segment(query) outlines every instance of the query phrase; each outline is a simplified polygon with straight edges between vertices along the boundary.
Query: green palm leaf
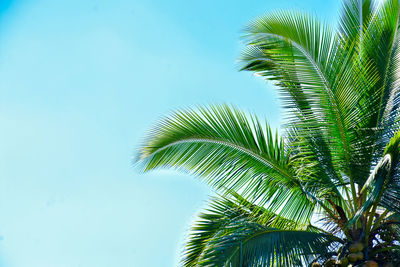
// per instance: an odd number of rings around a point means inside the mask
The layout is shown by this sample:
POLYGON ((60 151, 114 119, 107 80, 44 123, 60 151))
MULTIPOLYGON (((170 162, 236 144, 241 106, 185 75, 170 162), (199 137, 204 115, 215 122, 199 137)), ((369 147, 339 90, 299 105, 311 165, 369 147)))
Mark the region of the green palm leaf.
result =
POLYGON ((299 13, 282 12, 272 14, 262 17, 254 22, 246 29, 248 49, 246 49, 242 58, 244 65, 243 69, 254 71, 268 79, 278 80, 283 94, 283 99, 292 119, 290 125, 305 132, 300 135, 307 137, 305 146, 310 146, 317 150, 321 157, 325 157, 326 175, 344 182, 334 169, 341 169, 352 180, 362 183, 362 178, 357 164, 362 160, 353 155, 363 155, 354 152, 365 144, 360 144, 359 129, 364 118, 359 113, 369 111, 366 92, 375 84, 378 78, 371 61, 360 62, 358 50, 358 40, 345 41, 337 37, 330 28, 311 16, 299 13), (327 162, 333 163, 334 168, 329 166, 327 162))
POLYGON ((183 169, 205 178, 208 183, 220 190, 227 188, 240 192, 244 196, 254 201, 258 200, 267 205, 274 212, 281 210, 281 214, 288 218, 305 221, 309 219, 314 206, 305 193, 300 180, 295 177, 295 173, 290 164, 290 154, 285 148, 283 140, 279 140, 276 134, 274 137, 268 125, 262 126, 258 119, 253 116, 248 117, 237 109, 226 106, 213 106, 209 108, 200 108, 198 112, 192 110, 182 111, 163 121, 153 130, 141 151, 140 155, 145 171, 163 167, 183 169), (286 209, 281 209, 284 205, 286 209))
POLYGON ((301 266, 320 256, 328 258, 330 254, 329 248, 342 241, 332 235, 296 230, 285 230, 265 227, 259 224, 251 222, 237 220, 225 228, 229 229, 229 234, 222 234, 214 238, 210 243, 200 266, 301 266))
POLYGON ((223 233, 228 234, 230 230, 228 226, 235 222, 244 221, 258 223, 266 227, 276 227, 280 229, 301 229, 316 232, 321 232, 321 230, 311 225, 306 225, 295 222, 276 215, 262 207, 253 204, 247 201, 238 194, 230 190, 229 196, 222 196, 213 198, 208 208, 200 214, 194 226, 192 227, 190 236, 186 245, 182 262, 184 266, 196 266, 204 261, 205 254, 209 249, 211 243, 223 233))

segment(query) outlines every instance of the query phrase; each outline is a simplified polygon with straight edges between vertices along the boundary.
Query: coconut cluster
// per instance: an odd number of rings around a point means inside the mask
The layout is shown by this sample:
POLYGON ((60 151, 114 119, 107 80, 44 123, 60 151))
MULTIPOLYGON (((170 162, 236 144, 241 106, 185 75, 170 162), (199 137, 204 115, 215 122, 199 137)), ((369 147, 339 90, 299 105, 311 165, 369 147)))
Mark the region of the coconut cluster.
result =
POLYGON ((370 260, 366 261, 363 262, 364 258, 364 255, 363 250, 365 249, 365 245, 361 242, 357 242, 350 245, 345 253, 343 253, 343 256, 339 256, 339 259, 335 260, 337 259, 332 258, 326 261, 325 261, 322 266, 320 263, 314 262, 311 267, 354 267, 378 267, 378 263, 374 261, 370 260))

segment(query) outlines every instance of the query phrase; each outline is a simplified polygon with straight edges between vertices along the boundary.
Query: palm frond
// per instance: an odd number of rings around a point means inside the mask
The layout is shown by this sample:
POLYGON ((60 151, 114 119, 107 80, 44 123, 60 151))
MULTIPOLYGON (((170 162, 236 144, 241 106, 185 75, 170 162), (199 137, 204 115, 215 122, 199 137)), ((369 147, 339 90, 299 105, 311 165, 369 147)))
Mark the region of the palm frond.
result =
POLYGON ((332 235, 298 230, 285 230, 265 227, 257 223, 242 221, 236 221, 229 225, 228 224, 229 234, 222 234, 216 237, 209 243, 207 251, 205 252, 201 266, 295 266, 301 266, 308 263, 317 257, 321 256, 326 258, 330 257, 330 249, 342 241, 338 238, 332 235))
POLYGON ((288 218, 299 220, 308 220, 314 206, 305 193, 300 180, 295 177, 295 173, 290 164, 290 152, 285 147, 283 140, 273 135, 268 123, 263 124, 254 116, 247 117, 242 111, 226 106, 212 106, 208 108, 201 108, 197 111, 189 110, 178 112, 161 122, 153 131, 148 138, 140 153, 140 157, 145 171, 163 167, 182 169, 203 177, 206 181, 217 189, 223 191, 227 189, 236 191, 252 201, 261 201, 260 205, 266 204, 273 211, 280 211, 288 218))
POLYGON ((281 12, 272 14, 259 18, 246 29, 247 47, 241 60, 245 63, 243 69, 250 70, 271 80, 278 80, 283 96, 285 107, 290 116, 289 125, 303 131, 308 145, 317 150, 320 158, 325 157, 324 161, 333 163, 334 168, 324 168, 328 177, 335 177, 342 183, 339 172, 344 172, 350 179, 362 183, 363 179, 356 175, 360 172, 359 163, 363 161, 362 154, 356 153, 358 148, 364 147, 360 142, 359 134, 362 121, 367 114, 359 116, 362 112, 367 113, 368 109, 362 106, 367 104, 365 92, 370 90, 378 79, 371 61, 360 59, 358 45, 359 40, 346 41, 337 37, 330 28, 309 15, 291 12, 281 12))
MULTIPOLYGON (((365 162, 370 162, 376 164, 390 138, 399 130, 398 117, 399 93, 399 61, 400 57, 398 28, 399 24, 400 7, 398 1, 392 0, 387 0, 377 7, 368 25, 363 31, 362 52, 363 57, 374 62, 374 67, 379 75, 379 79, 375 85, 365 92, 368 105, 363 108, 362 116, 364 119, 361 127, 366 130, 360 135, 360 139, 370 140, 364 144, 363 154, 367 156, 365 162)), ((363 169, 368 169, 367 164, 363 169)))
POLYGON ((224 196, 214 197, 210 202, 209 207, 199 215, 195 225, 193 226, 185 248, 182 262, 184 266, 198 266, 203 260, 203 258, 210 244, 222 233, 228 234, 231 230, 228 226, 235 222, 239 222, 244 221, 257 223, 266 227, 276 227, 280 229, 299 229, 307 230, 311 232, 323 232, 319 228, 309 225, 301 224, 291 220, 286 219, 271 212, 262 207, 258 206, 247 201, 236 192, 230 191, 228 196, 224 196))

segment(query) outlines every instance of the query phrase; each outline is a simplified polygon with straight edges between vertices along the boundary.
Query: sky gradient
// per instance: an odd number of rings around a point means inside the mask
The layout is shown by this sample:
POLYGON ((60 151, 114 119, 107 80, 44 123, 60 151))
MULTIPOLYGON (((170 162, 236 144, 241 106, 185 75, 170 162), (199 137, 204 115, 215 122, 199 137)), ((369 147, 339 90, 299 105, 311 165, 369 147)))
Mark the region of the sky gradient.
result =
POLYGON ((236 60, 242 47, 240 40, 241 29, 252 19, 274 9, 293 8, 308 11, 334 23, 338 13, 339 1, 295 0, 234 1, 129 0, 98 1, 56 0, 17 1, 1 0, 0 6, 0 267, 7 267, 152 267, 177 266, 186 233, 196 213, 203 207, 211 191, 199 180, 188 175, 170 171, 158 171, 143 175, 131 163, 145 134, 159 119, 177 109, 212 103, 229 103, 267 119, 274 128, 281 124, 278 96, 273 86, 248 73, 239 72, 236 60))

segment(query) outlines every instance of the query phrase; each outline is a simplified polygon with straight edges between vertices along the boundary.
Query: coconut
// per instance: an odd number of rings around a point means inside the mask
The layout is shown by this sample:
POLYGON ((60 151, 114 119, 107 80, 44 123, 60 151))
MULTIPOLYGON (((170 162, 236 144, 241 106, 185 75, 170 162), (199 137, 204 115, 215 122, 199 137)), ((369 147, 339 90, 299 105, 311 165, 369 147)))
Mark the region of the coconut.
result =
POLYGON ((324 263, 324 266, 326 267, 334 267, 336 264, 336 260, 332 258, 328 260, 324 263))
POLYGON ((364 258, 364 254, 362 252, 359 252, 355 253, 357 256, 357 260, 362 260, 364 258))
POLYGON ((356 262, 358 259, 358 254, 354 253, 352 253, 348 255, 348 258, 350 262, 356 262))
POLYGON ((313 262, 311 266, 314 267, 321 267, 321 264, 317 263, 319 262, 314 262, 314 264, 313 262))
POLYGON ((349 263, 349 261, 347 257, 345 257, 338 261, 338 264, 342 267, 347 267, 349 263))
POLYGON ((364 245, 360 242, 359 242, 352 244, 349 248, 349 252, 352 253, 354 253, 362 251, 364 249, 364 245))
POLYGON ((363 267, 378 267, 378 266, 377 262, 373 261, 366 261, 363 265, 363 267))

